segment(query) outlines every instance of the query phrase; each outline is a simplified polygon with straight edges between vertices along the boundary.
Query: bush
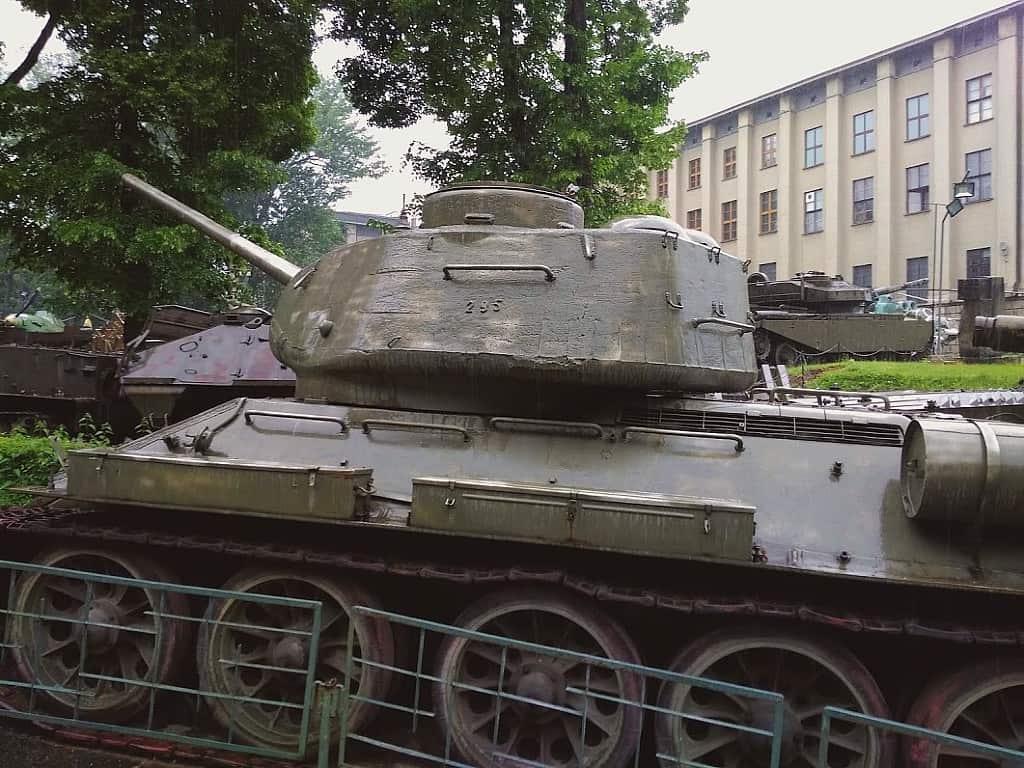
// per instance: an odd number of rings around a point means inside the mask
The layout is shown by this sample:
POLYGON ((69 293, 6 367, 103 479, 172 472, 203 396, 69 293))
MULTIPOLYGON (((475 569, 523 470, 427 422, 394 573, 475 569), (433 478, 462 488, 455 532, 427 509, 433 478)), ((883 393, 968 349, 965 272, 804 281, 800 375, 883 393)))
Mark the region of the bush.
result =
POLYGON ((12 487, 36 485, 46 485, 51 477, 59 468, 59 463, 51 440, 56 440, 66 449, 86 448, 109 443, 105 429, 91 424, 80 430, 81 436, 77 439, 71 439, 63 429, 49 431, 42 424, 30 429, 19 427, 7 433, 0 434, 0 507, 31 503, 32 497, 11 492, 12 487))

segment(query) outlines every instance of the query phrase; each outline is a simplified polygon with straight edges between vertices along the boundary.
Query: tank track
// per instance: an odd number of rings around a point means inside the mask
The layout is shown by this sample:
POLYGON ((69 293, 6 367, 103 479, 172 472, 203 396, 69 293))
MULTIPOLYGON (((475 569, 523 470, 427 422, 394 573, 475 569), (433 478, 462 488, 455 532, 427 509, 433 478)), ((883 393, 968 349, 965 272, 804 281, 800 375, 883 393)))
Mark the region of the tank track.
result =
POLYGON ((858 633, 924 638, 952 643, 1004 647, 1024 647, 1024 625, 1007 628, 947 624, 918 617, 878 616, 843 611, 827 606, 761 600, 743 595, 705 593, 698 595, 632 587, 583 577, 560 569, 541 570, 513 565, 505 568, 478 569, 437 562, 390 560, 382 556, 309 548, 255 544, 212 536, 194 536, 120 526, 88 524, 91 510, 70 508, 11 508, 0 510, 0 531, 19 535, 60 537, 120 544, 146 545, 169 550, 199 551, 280 563, 302 563, 312 566, 465 584, 510 583, 559 584, 577 593, 604 602, 669 610, 685 614, 754 617, 800 621, 858 633))
MULTIPOLYGON (((632 587, 581 577, 563 570, 541 570, 517 566, 489 569, 466 568, 438 562, 390 560, 381 556, 296 547, 253 544, 215 536, 195 536, 106 524, 90 524, 93 510, 62 507, 11 508, 0 510, 0 530, 9 535, 61 538, 227 555, 278 563, 288 563, 463 584, 509 583, 558 584, 577 593, 604 602, 690 614, 790 620, 857 633, 925 638, 954 644, 1011 647, 1024 646, 1024 627, 994 629, 978 626, 952 626, 919 618, 872 616, 799 603, 769 602, 734 594, 687 594, 632 587)), ((227 768, 287 768, 288 764, 260 758, 189 746, 151 736, 129 736, 36 722, 32 723, 47 736, 75 747, 110 749, 120 753, 131 753, 157 760, 170 760, 227 768)), ((20 709, 21 691, 0 687, 0 708, 20 709)))

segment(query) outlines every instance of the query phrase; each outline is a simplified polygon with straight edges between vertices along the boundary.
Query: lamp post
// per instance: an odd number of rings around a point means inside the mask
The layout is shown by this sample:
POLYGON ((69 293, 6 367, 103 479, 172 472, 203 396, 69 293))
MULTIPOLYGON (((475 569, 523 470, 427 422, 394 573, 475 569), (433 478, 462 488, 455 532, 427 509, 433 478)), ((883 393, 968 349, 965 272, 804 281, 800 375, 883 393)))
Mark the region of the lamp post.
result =
POLYGON ((967 171, 961 181, 953 184, 953 198, 947 203, 929 203, 934 209, 934 221, 937 217, 938 207, 945 207, 945 212, 939 225, 938 254, 935 250, 936 242, 933 229, 933 248, 932 269, 933 275, 937 274, 936 286, 932 292, 936 297, 933 310, 933 349, 935 354, 939 354, 941 350, 941 343, 939 330, 940 324, 944 259, 944 237, 946 220, 954 217, 964 209, 964 201, 974 196, 975 184, 967 181, 969 171, 967 171))

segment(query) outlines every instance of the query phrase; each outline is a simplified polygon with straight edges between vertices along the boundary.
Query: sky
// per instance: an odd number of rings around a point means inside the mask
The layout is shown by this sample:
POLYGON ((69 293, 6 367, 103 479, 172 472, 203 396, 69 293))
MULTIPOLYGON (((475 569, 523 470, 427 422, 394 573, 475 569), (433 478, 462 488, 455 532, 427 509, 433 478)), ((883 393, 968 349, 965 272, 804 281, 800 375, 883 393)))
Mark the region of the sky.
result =
MULTIPOLYGON (((705 50, 711 56, 694 78, 684 83, 673 93, 672 119, 698 119, 780 87, 1007 4, 1005 0, 777 0, 690 0, 690 12, 683 24, 666 31, 659 42, 683 51, 705 50)), ((345 209, 381 214, 398 213, 403 196, 430 191, 430 187, 401 165, 404 152, 414 140, 439 148, 448 144, 443 126, 426 119, 409 128, 400 130, 369 129, 381 147, 381 155, 392 170, 382 178, 354 182, 351 196, 340 205, 345 209)), ((0 39, 6 43, 6 66, 20 59, 44 23, 42 19, 24 11, 16 0, 0 0, 0 39)), ((318 48, 314 60, 322 74, 330 74, 336 62, 354 49, 329 40, 318 48)))

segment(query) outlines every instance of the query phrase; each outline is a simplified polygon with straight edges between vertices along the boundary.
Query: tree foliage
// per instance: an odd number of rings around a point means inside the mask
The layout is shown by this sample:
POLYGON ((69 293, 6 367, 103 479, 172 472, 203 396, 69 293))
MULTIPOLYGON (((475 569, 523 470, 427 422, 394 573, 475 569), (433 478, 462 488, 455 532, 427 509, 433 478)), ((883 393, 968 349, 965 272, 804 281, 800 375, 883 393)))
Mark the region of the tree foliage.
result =
MULTIPOLYGON (((95 311, 118 306, 139 316, 153 303, 192 295, 216 298, 230 290, 241 270, 238 261, 201 236, 121 191, 117 183, 121 172, 132 171, 207 214, 231 223, 223 202, 227 196, 273 186, 286 178, 279 165, 312 143, 315 134, 310 93, 316 77, 310 60, 322 4, 300 0, 193 0, 91 0, 61 5, 55 29, 74 57, 45 82, 28 88, 9 83, 0 87, 0 169, 0 231, 9 237, 16 266, 52 272, 95 311)), ((58 5, 41 0, 21 0, 28 9, 47 14, 58 5)))
POLYGON ((681 23, 687 11, 687 0, 463 0, 446 4, 428 0, 335 0, 334 37, 360 43, 361 53, 339 64, 339 73, 355 106, 377 125, 403 128, 427 113, 445 123, 452 138, 451 147, 442 150, 414 144, 407 156, 417 174, 439 185, 461 180, 506 179, 562 189, 575 184, 592 224, 639 208, 647 186, 644 169, 668 166, 686 128, 667 119, 671 91, 693 73, 706 54, 679 52, 656 43, 655 36, 668 26, 681 23))
MULTIPOLYGON (((263 229, 272 241, 279 243, 288 260, 303 265, 310 263, 345 241, 345 232, 331 206, 349 195, 349 185, 356 179, 381 175, 386 168, 378 156, 378 145, 357 121, 354 110, 337 79, 329 78, 318 83, 313 93, 315 142, 310 148, 298 151, 280 165, 281 181, 272 188, 232 199, 229 206, 240 219, 254 223, 263 229)), ((271 282, 252 275, 253 301, 269 307, 276 292, 271 282)))

